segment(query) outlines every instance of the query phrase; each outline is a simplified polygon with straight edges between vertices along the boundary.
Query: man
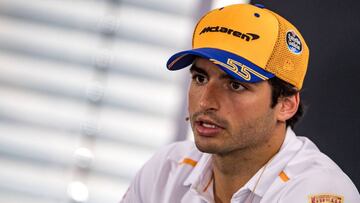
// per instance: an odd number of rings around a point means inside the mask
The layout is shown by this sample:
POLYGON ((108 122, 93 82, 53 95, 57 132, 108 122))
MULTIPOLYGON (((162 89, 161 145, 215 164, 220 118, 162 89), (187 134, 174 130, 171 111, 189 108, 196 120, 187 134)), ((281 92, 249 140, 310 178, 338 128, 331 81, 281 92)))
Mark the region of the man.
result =
POLYGON ((360 195, 353 183, 332 160, 320 152, 310 140, 304 137, 297 137, 292 128, 302 113, 302 108, 299 93, 302 87, 308 63, 309 51, 304 39, 295 27, 277 14, 258 5, 239 4, 217 9, 208 13, 198 22, 193 35, 193 49, 177 53, 169 59, 167 66, 169 70, 177 70, 191 65, 190 71, 192 76, 189 92, 189 118, 194 135, 195 145, 189 141, 175 143, 163 149, 147 162, 136 176, 122 202, 166 203, 237 202, 267 203, 271 202, 296 203, 316 202, 349 203, 360 203, 360 195))

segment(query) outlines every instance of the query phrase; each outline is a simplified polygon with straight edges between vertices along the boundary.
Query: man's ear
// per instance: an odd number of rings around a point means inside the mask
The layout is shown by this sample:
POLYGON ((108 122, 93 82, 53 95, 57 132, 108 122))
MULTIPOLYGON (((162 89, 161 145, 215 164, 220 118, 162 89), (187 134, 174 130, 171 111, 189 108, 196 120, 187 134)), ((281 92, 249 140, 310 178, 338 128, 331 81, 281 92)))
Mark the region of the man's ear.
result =
POLYGON ((277 117, 278 121, 284 122, 294 116, 298 109, 300 101, 300 97, 299 93, 293 94, 295 95, 284 97, 280 97, 277 105, 278 107, 278 113, 277 117))

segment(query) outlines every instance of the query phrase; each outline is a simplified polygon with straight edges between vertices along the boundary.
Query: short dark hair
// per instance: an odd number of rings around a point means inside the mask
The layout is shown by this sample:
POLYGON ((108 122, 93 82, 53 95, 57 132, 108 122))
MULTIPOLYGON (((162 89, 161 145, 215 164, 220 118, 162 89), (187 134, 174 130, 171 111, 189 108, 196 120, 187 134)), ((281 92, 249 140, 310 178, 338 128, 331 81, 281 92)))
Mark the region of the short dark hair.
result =
MULTIPOLYGON (((299 91, 292 85, 276 77, 274 77, 268 80, 268 81, 272 89, 272 99, 271 108, 275 107, 278 102, 279 98, 291 96, 297 94, 299 91)), ((294 114, 295 115, 286 121, 286 126, 290 126, 293 128, 295 125, 303 115, 304 113, 304 108, 302 103, 300 99, 300 101, 299 106, 297 112, 294 114)))

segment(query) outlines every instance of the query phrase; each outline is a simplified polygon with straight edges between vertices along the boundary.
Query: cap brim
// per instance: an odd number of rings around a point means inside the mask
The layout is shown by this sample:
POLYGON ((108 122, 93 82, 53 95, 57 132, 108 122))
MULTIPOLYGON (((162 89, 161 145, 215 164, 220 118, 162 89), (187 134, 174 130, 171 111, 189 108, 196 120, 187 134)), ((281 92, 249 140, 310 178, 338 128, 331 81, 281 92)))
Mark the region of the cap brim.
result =
POLYGON ((240 81, 253 83, 269 79, 276 76, 275 75, 263 69, 242 57, 223 50, 212 48, 197 48, 199 49, 194 49, 180 52, 175 54, 168 60, 167 65, 168 70, 178 70, 186 67, 193 63, 196 57, 200 57, 208 59, 221 68, 225 72, 234 78, 240 81))

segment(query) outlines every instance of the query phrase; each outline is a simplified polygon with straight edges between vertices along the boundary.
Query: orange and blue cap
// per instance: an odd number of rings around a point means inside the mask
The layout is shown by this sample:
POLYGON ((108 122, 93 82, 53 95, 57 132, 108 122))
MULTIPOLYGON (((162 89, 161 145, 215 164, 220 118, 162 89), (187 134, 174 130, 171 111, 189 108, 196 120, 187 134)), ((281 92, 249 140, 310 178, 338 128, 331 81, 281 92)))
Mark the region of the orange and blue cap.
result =
POLYGON ((193 38, 192 49, 180 52, 173 55, 167 62, 167 67, 170 71, 185 68, 194 62, 195 58, 200 57, 208 59, 218 66, 228 74, 239 81, 252 83, 270 79, 270 78, 277 77, 291 84, 299 90, 302 88, 304 78, 306 74, 309 55, 309 50, 304 39, 296 28, 284 18, 262 6, 246 4, 236 4, 211 11, 201 18, 196 27, 193 34, 193 38))

